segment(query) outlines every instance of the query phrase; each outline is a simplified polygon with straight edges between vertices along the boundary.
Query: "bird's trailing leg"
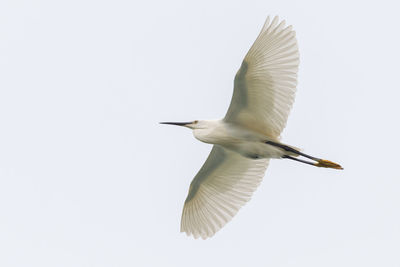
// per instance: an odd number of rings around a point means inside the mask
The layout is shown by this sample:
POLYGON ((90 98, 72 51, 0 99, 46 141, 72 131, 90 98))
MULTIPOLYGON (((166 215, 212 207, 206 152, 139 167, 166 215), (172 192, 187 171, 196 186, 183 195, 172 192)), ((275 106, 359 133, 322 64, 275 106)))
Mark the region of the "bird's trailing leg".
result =
POLYGON ((331 161, 318 158, 308 155, 297 150, 292 147, 282 144, 275 142, 269 141, 264 142, 268 144, 278 147, 284 150, 293 154, 305 157, 314 161, 316 162, 307 161, 293 157, 289 155, 285 155, 281 158, 285 158, 297 161, 318 167, 330 168, 339 169, 343 169, 340 165, 331 161))
POLYGON ((285 158, 293 160, 307 164, 315 166, 316 163, 309 161, 304 160, 293 157, 291 156, 285 155, 281 157, 284 158, 285 158))

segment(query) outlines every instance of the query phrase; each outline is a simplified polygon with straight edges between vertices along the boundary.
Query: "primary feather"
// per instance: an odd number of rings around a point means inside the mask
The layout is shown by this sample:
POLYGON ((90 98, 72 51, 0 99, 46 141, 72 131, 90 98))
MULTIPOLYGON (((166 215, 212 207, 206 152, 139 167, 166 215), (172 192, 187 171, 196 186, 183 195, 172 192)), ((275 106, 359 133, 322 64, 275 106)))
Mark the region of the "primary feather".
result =
POLYGON ((263 178, 269 159, 264 159, 254 160, 242 157, 240 154, 227 150, 215 144, 205 163, 191 183, 188 195, 183 210, 181 224, 181 231, 193 236, 196 238, 201 237, 204 239, 212 236, 229 221, 248 200, 249 200, 263 178))
POLYGON ((291 26, 285 27, 285 21, 278 23, 278 17, 275 17, 271 24, 268 17, 259 35, 245 57, 240 68, 235 77, 233 97, 224 121, 235 123, 275 139, 279 137, 286 124, 287 119, 294 100, 297 82, 297 74, 299 62, 299 56, 297 43, 294 32, 291 26))

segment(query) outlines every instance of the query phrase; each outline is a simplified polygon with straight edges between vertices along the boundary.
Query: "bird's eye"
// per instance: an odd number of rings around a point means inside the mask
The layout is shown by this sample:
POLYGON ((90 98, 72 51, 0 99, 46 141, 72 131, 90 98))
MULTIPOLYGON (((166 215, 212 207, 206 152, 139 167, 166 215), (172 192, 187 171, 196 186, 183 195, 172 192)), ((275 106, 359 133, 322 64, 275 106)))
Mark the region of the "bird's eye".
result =
POLYGON ((195 119, 194 124, 197 124, 198 122, 198 120, 196 120, 195 119))

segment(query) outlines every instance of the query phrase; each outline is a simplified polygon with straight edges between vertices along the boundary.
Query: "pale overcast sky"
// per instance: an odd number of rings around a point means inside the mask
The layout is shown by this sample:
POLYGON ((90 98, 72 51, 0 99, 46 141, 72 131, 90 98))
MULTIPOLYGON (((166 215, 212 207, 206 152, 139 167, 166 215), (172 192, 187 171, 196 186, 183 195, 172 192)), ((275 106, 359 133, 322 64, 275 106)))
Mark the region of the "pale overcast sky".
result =
POLYGON ((304 267, 371 266, 400 267, 400 178, 399 169, 400 61, 399 6, 396 1, 174 1, 37 1, 1 0, 0 5, 0 267, 111 266, 300 266, 304 267), (303 148, 306 153, 336 161, 344 167, 344 171, 317 168, 287 160, 272 160, 262 183, 249 203, 220 231, 210 240, 196 240, 179 232, 181 211, 190 183, 207 156, 211 146, 196 141, 188 129, 159 125, 158 121, 184 121, 222 118, 230 101, 234 75, 268 15, 278 15, 296 29, 301 58, 297 97, 281 141, 303 148))

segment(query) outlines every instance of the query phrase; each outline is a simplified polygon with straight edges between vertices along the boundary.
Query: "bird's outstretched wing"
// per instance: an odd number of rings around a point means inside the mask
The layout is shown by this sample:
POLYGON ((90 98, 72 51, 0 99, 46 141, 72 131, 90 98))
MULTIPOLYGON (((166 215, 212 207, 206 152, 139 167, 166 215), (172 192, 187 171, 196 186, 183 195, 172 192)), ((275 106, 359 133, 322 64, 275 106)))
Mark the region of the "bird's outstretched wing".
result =
POLYGON ((201 237, 204 239, 212 236, 229 221, 250 198, 260 183, 263 177, 268 164, 268 159, 260 159, 256 160, 246 158, 237 153, 225 149, 215 144, 206 161, 191 183, 188 195, 183 208, 181 223, 181 232, 185 232, 189 235, 193 235, 196 238, 201 237))
POLYGON ((291 108, 294 101, 295 93, 297 82, 297 74, 299 62, 299 56, 296 38, 291 26, 285 27, 285 21, 278 23, 279 19, 276 16, 271 23, 268 17, 259 35, 245 57, 240 68, 235 77, 233 95, 230 106, 224 119, 227 122, 235 123, 273 138, 279 138, 281 132, 284 128, 291 108))

